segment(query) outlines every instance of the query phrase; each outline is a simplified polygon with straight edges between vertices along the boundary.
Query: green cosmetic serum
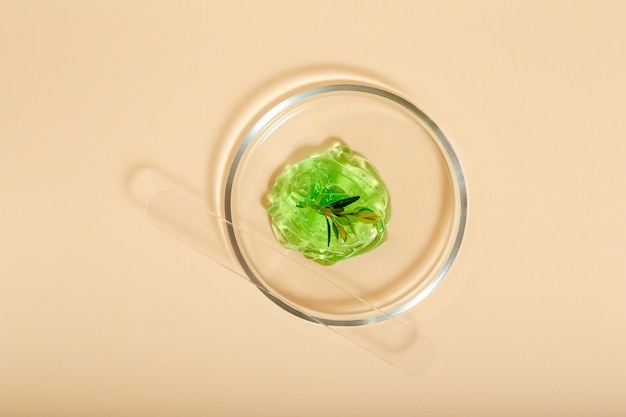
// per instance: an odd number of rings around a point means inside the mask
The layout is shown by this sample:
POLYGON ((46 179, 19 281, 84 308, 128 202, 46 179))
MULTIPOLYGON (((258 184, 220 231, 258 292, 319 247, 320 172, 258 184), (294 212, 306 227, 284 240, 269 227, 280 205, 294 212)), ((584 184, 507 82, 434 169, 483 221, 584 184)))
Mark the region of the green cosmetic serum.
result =
POLYGON ((356 154, 347 146, 338 144, 323 152, 316 154, 289 167, 278 177, 269 194, 267 209, 275 236, 285 248, 299 252, 322 265, 329 265, 371 251, 386 240, 386 227, 390 217, 389 193, 378 172, 368 160, 356 154))

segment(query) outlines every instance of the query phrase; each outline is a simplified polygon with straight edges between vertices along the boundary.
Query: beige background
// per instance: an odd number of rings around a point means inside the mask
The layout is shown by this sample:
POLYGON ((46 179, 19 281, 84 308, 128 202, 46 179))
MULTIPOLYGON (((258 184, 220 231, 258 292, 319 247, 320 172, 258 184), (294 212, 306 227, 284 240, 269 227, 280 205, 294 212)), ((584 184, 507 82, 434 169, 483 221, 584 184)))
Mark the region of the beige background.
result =
POLYGON ((626 220, 626 81, 626 1, 415 2, 411 1, 220 2, 198 1, 4 1, 0 3, 0 208, 0 416, 416 416, 614 416, 626 414, 626 220), (215 186, 207 180, 220 138, 250 106, 255 93, 284 76, 317 68, 349 68, 377 75, 400 88, 428 112, 451 138, 466 172, 471 197, 467 236, 457 261, 441 287, 408 315, 440 348, 440 365, 429 377, 407 377, 344 340, 282 312, 250 286, 153 227, 134 198, 134 181, 141 176, 162 176, 199 195, 210 195, 215 186))

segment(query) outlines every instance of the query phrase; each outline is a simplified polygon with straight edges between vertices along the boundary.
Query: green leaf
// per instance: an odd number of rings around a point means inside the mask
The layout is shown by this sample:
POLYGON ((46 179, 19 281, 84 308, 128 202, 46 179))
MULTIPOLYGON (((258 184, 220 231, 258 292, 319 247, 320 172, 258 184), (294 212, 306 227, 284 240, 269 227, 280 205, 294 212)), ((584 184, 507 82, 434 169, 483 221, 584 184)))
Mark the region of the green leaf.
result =
POLYGON ((339 234, 339 236, 342 242, 345 242, 347 239, 347 233, 343 226, 337 223, 333 223, 336 224, 336 228, 339 234))
POLYGON ((327 216, 324 216, 326 221, 327 227, 327 246, 331 245, 330 244, 331 233, 330 230, 330 224, 327 216))
POLYGON ((351 222, 349 218, 344 216, 336 216, 335 219, 337 222, 338 223, 344 226, 350 226, 351 224, 351 222))
POLYGON ((359 222, 369 224, 377 223, 380 219, 380 216, 376 213, 368 209, 362 209, 353 215, 359 222))
POLYGON ((354 226, 352 222, 350 222, 349 226, 350 226, 351 231, 356 237, 356 231, 354 226))
POLYGON ((321 193, 317 199, 315 204, 309 205, 302 203, 295 205, 299 208, 310 208, 316 210, 325 217, 327 228, 327 246, 330 246, 331 234, 331 227, 333 233, 338 241, 345 242, 348 238, 348 232, 345 228, 349 227, 352 234, 356 235, 356 231, 354 225, 356 221, 366 224, 374 224, 380 222, 380 216, 368 208, 357 208, 346 210, 344 208, 360 199, 359 195, 338 200, 330 204, 324 206, 318 205, 321 198, 321 193))
POLYGON ((360 199, 360 196, 352 196, 354 197, 350 197, 339 200, 327 205, 327 207, 332 208, 332 209, 343 208, 347 206, 360 199))

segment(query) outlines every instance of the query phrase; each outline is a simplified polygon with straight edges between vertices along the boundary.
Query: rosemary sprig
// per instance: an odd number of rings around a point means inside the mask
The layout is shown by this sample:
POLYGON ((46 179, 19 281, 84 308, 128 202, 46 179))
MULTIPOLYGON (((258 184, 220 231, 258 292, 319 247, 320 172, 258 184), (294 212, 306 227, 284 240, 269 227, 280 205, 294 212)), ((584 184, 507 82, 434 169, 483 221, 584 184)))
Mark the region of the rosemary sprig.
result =
POLYGON ((311 208, 321 213, 325 218, 327 226, 327 246, 330 246, 331 234, 331 228, 336 239, 342 242, 346 241, 348 237, 348 233, 345 227, 348 227, 353 234, 356 234, 354 224, 356 222, 371 224, 377 223, 380 219, 379 215, 367 208, 361 208, 346 210, 346 207, 360 199, 360 196, 356 196, 345 198, 323 206, 319 205, 320 196, 316 204, 306 205, 296 205, 300 208, 311 208))

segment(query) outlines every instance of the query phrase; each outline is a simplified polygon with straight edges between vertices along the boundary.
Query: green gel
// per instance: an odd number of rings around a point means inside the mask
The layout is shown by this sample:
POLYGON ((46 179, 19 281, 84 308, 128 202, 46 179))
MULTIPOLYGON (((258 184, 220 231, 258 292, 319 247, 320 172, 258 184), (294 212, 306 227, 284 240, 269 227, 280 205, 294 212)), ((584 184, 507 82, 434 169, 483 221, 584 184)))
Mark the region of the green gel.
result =
POLYGON ((275 236, 283 246, 291 250, 301 252, 304 256, 324 265, 331 265, 339 261, 370 251, 383 243, 386 238, 385 227, 390 217, 389 194, 379 174, 370 162, 364 158, 354 154, 350 148, 344 145, 335 145, 323 153, 314 155, 286 169, 277 179, 268 196, 268 211, 275 236), (334 226, 321 209, 344 199, 356 200, 343 208, 345 216, 340 215, 338 224, 334 226), (342 229, 346 233, 338 233, 337 228, 342 229))

